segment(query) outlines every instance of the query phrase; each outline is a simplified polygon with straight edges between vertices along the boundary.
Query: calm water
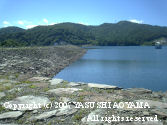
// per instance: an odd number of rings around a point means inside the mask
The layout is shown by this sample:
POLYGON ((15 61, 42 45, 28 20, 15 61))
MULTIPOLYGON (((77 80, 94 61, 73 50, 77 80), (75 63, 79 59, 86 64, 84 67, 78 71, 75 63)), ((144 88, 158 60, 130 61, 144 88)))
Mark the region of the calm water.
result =
POLYGON ((134 46, 132 47, 96 47, 89 49, 88 50, 86 54, 80 59, 74 63, 67 67, 54 77, 65 79, 65 80, 78 82, 80 81, 85 82, 89 82, 109 84, 119 86, 125 88, 135 88, 133 87, 147 88, 156 91, 167 91, 167 47, 163 47, 163 49, 153 49, 155 48, 151 46, 149 47, 134 46))

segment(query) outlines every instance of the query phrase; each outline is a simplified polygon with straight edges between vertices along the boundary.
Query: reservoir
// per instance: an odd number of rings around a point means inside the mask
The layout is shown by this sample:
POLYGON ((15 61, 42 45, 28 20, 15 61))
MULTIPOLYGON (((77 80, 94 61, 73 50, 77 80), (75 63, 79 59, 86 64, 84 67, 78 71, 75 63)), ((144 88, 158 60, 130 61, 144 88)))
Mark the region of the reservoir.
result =
POLYGON ((86 48, 88 49, 86 54, 78 60, 69 66, 64 69, 55 76, 55 78, 60 78, 69 81, 80 82, 93 83, 97 83, 113 85, 120 87, 127 88, 145 88, 150 89, 156 91, 167 91, 167 47, 165 46, 161 49, 155 49, 154 46, 106 46, 100 47, 102 46, 98 46, 94 47, 86 48))

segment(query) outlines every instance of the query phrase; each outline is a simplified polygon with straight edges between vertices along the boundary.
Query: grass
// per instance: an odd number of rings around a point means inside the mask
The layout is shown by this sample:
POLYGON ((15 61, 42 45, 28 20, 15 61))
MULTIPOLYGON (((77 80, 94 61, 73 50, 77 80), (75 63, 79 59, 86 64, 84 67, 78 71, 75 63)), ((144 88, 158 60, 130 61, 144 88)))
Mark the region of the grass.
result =
POLYGON ((35 83, 32 81, 27 81, 29 80, 25 81, 22 81, 22 83, 24 83, 28 84, 35 83))
POLYGON ((50 100, 52 102, 56 100, 56 97, 51 97, 50 100))
POLYGON ((19 85, 23 83, 20 82, 16 82, 18 83, 15 83, 15 85, 19 85))
POLYGON ((6 86, 0 85, 0 91, 10 90, 12 87, 10 86, 6 86))
POLYGON ((103 90, 98 88, 93 88, 93 91, 99 93, 103 93, 103 90))
POLYGON ((108 89, 104 91, 107 93, 114 93, 114 89, 108 89))
POLYGON ((67 88, 68 81, 63 81, 63 82, 57 85, 56 84, 56 88, 67 88))
POLYGON ((46 92, 50 89, 47 87, 45 89, 44 87, 44 92, 46 92))
POLYGON ((80 110, 71 118, 75 121, 81 121, 81 119, 89 112, 87 110, 83 109, 80 110))
POLYGON ((5 96, 5 99, 10 100, 16 98, 16 93, 12 93, 14 94, 9 94, 5 96))
POLYGON ((0 107, 0 112, 4 111, 5 110, 5 106, 4 108, 1 104, 0 107))
POLYGON ((84 102, 84 98, 86 98, 84 96, 80 96, 77 98, 77 102, 84 102))
POLYGON ((0 79, 4 79, 8 80, 9 79, 9 75, 0 75, 0 79))
POLYGON ((18 123, 21 124, 25 123, 25 119, 20 119, 19 118, 18 123))
POLYGON ((18 78, 19 76, 18 72, 17 74, 16 72, 15 77, 18 78))
POLYGON ((36 87, 37 86, 33 85, 28 86, 33 89, 36 88, 36 87))
POLYGON ((48 125, 52 125, 52 122, 50 121, 46 124, 48 125))

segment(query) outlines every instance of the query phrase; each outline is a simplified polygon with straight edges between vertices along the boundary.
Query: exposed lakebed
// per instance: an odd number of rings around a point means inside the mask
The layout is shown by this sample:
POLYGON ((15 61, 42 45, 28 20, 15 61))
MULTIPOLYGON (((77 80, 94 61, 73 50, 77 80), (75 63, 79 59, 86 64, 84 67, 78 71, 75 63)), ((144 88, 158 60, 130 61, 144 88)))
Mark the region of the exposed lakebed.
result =
POLYGON ((109 84, 114 85, 125 88, 145 88, 150 89, 156 91, 166 91, 167 89, 167 83, 166 85, 167 79, 166 75, 167 73, 167 47, 163 47, 163 49, 156 49, 152 46, 131 46, 125 47, 121 46, 117 47, 112 46, 114 47, 94 47, 88 48, 87 52, 84 56, 74 63, 67 67, 56 75, 55 77, 65 79, 65 80, 78 82, 80 81, 85 82, 89 82, 109 84))

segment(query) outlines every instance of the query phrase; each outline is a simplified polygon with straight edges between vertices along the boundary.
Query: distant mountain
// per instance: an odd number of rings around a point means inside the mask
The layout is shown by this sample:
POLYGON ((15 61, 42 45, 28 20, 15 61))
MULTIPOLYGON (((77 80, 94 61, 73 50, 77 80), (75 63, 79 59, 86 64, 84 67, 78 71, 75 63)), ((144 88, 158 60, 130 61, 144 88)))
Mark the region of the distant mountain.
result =
POLYGON ((6 34, 12 33, 16 33, 25 31, 26 30, 18 27, 10 26, 11 27, 1 28, 0 30, 0 34, 5 34, 8 33, 6 34))
POLYGON ((31 29, 25 30, 17 27, 13 27, 1 28, 0 31, 0 46, 45 46, 59 44, 69 44, 82 45, 86 44, 99 45, 127 45, 125 46, 134 45, 152 45, 155 40, 158 39, 163 38, 167 38, 167 27, 154 26, 150 25, 133 23, 126 21, 121 21, 115 24, 111 23, 105 23, 101 25, 97 26, 88 26, 80 24, 70 23, 64 23, 46 26, 38 26, 31 29))

